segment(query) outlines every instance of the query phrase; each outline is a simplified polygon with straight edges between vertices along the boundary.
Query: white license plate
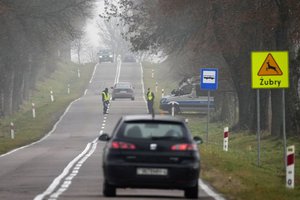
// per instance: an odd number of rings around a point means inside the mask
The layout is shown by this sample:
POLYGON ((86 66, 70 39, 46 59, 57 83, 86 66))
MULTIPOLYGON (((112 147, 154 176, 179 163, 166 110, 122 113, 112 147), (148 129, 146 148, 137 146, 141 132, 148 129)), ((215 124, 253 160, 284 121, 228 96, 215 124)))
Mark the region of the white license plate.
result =
POLYGON ((168 175, 168 170, 163 168, 137 168, 137 175, 151 175, 166 176, 168 175))
POLYGON ((127 91, 120 91, 120 93, 127 93, 127 91))

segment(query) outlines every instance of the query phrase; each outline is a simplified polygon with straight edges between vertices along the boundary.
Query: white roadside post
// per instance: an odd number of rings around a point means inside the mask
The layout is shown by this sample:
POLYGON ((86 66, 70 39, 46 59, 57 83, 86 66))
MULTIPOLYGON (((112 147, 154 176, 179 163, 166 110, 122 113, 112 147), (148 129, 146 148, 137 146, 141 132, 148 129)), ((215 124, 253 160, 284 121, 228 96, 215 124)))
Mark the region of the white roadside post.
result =
POLYGON ((80 78, 81 74, 80 76, 80 71, 79 67, 77 71, 78 73, 78 78, 80 78))
POLYGON ((155 90, 157 94, 158 88, 158 82, 156 81, 155 90))
POLYGON ((10 127, 11 131, 10 129, 11 135, 11 139, 14 139, 15 137, 14 124, 13 122, 10 123, 10 127))
POLYGON ((294 189, 294 177, 295 159, 295 146, 293 145, 288 147, 287 147, 286 164, 286 187, 290 189, 294 189))
POLYGON ((228 127, 226 127, 224 128, 223 141, 223 149, 224 151, 228 151, 228 147, 229 133, 228 127))
POLYGON ((54 97, 52 89, 50 92, 50 96, 51 102, 54 102, 54 97))
POLYGON ((152 80, 154 77, 154 69, 152 69, 152 80))
POLYGON ((70 84, 68 84, 67 93, 68 94, 70 94, 70 84))
POLYGON ((161 92, 161 96, 163 99, 164 95, 164 89, 162 89, 161 92))
POLYGON ((179 105, 179 103, 175 101, 171 101, 167 104, 171 104, 172 106, 171 110, 172 112, 171 111, 173 117, 175 114, 175 104, 178 105, 179 105))
POLYGON ((36 104, 32 103, 32 114, 33 118, 36 118, 35 105, 36 104))

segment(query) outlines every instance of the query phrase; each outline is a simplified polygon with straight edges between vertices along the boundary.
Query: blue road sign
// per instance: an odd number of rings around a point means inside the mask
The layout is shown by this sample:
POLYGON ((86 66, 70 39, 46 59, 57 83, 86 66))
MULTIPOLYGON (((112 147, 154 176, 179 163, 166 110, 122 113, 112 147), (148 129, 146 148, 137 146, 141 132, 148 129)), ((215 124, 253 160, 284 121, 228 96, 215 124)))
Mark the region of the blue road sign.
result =
POLYGON ((202 68, 200 71, 200 88, 204 90, 216 90, 218 87, 218 69, 214 68, 202 68))

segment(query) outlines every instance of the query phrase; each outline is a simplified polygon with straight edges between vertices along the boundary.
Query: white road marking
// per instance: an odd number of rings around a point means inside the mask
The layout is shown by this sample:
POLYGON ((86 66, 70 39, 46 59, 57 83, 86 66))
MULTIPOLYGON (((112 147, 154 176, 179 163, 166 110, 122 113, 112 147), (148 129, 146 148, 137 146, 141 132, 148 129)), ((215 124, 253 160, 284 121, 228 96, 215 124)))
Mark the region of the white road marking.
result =
POLYGON ((94 78, 95 74, 98 64, 96 64, 94 68, 92 76, 89 82, 89 83, 93 83, 92 82, 94 78))
POLYGON ((33 199, 36 200, 41 200, 45 198, 46 196, 50 195, 52 196, 48 199, 54 200, 68 188, 71 183, 71 180, 78 174, 78 170, 82 165, 87 158, 92 155, 92 154, 95 150, 97 145, 97 139, 95 139, 92 143, 88 143, 86 147, 83 152, 82 152, 70 162, 59 176, 54 179, 54 180, 46 190, 42 193, 38 195, 33 199), (55 189, 59 186, 64 177, 66 177, 67 178, 55 193, 53 193, 55 189), (75 165, 76 169, 72 167, 75 165), (72 173, 69 172, 72 170, 72 173), (66 175, 70 174, 69 175, 69 176, 66 175))
POLYGON ((209 186, 204 183, 200 178, 199 181, 199 185, 208 195, 212 197, 216 200, 225 200, 225 198, 224 198, 218 194, 214 192, 210 187, 209 189, 209 186))
POLYGON ((51 135, 56 129, 58 124, 61 122, 64 117, 68 112, 73 103, 74 103, 79 100, 81 99, 81 97, 77 99, 70 103, 69 106, 68 106, 63 114, 59 119, 54 125, 51 131, 41 139, 28 145, 15 149, 4 154, 0 155, 0 158, 11 154, 18 151, 34 145, 41 142, 51 135))
POLYGON ((71 181, 79 172, 79 170, 86 160, 93 154, 96 149, 97 145, 96 139, 92 144, 93 144, 91 148, 88 153, 83 156, 73 169, 71 174, 65 178, 63 184, 61 186, 55 193, 51 194, 50 198, 51 200, 55 200, 65 191, 66 191, 71 184, 73 182, 71 181))

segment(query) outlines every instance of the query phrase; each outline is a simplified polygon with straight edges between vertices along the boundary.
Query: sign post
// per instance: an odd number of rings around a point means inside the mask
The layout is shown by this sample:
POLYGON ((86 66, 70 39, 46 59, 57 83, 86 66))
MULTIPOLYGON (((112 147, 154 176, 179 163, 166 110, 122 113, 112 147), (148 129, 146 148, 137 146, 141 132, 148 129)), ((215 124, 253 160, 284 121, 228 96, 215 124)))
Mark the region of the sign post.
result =
POLYGON ((200 88, 208 91, 208 95, 207 116, 207 122, 206 131, 207 133, 206 138, 206 142, 208 142, 208 129, 210 110, 210 91, 212 90, 216 90, 218 87, 218 69, 214 68, 202 68, 200 72, 200 88))
MULTIPOLYGON (((282 92, 283 126, 284 154, 286 156, 286 143, 285 110, 285 97, 284 88, 288 88, 289 86, 288 58, 288 51, 272 51, 270 52, 252 52, 251 57, 252 73, 251 71, 252 79, 252 89, 258 89, 257 92, 257 129, 258 151, 258 167, 260 164, 260 108, 259 89, 283 89, 282 92)), ((286 164, 286 157, 285 162, 286 164)))
POLYGON ((37 118, 36 117, 35 104, 33 102, 32 104, 32 114, 33 118, 37 118))
POLYGON ((171 104, 172 108, 171 106, 171 110, 172 116, 175 116, 175 105, 179 105, 179 103, 175 101, 171 101, 167 104, 171 104))
POLYGON ((10 123, 10 127, 11 131, 10 129, 11 135, 11 139, 15 139, 15 135, 14 124, 13 122, 10 123))
POLYGON ((223 141, 223 149, 224 151, 228 151, 228 147, 229 137, 229 132, 228 127, 226 127, 224 128, 223 141))
POLYGON ((287 149, 286 161, 287 159, 286 167, 286 187, 292 189, 294 188, 294 176, 295 160, 295 146, 293 145, 294 146, 289 146, 287 149))

